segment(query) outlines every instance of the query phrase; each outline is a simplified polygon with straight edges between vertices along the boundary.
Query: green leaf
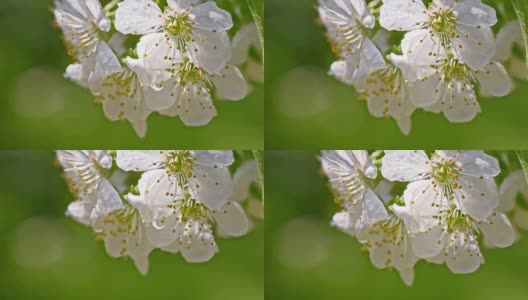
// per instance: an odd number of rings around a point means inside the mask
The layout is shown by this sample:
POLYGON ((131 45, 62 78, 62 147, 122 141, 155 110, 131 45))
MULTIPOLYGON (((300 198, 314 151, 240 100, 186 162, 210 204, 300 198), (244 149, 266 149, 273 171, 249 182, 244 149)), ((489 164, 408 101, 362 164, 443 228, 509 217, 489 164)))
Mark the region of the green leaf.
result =
MULTIPOLYGON (((257 28, 263 51, 264 49, 264 23, 263 25, 264 19, 264 0, 246 0, 251 12, 253 16, 254 21, 257 26, 257 28)), ((264 53, 263 55, 263 61, 264 59, 264 53)))
POLYGON ((252 152, 255 159, 257 163, 262 190, 262 200, 264 201, 264 155, 264 151, 260 150, 253 150, 252 152))
POLYGON ((512 0, 512 3, 516 14, 518 19, 521 26, 523 36, 525 44, 526 58, 526 63, 528 68, 528 0, 512 0))
POLYGON ((522 168, 524 172, 525 176, 528 182, 528 150, 519 150, 517 151, 516 152, 518 157, 522 168))

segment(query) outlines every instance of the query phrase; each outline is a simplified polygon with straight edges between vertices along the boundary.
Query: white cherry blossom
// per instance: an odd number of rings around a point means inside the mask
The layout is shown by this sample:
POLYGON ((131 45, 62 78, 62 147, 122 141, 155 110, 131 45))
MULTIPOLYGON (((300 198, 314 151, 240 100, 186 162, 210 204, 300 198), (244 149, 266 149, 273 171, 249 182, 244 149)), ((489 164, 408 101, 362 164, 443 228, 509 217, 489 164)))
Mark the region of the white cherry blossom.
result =
POLYGON ((148 256, 153 248, 146 237, 145 225, 139 216, 138 211, 129 205, 124 207, 102 215, 94 222, 93 227, 98 236, 98 239, 104 240, 106 252, 113 257, 119 257, 128 256, 133 259, 139 272, 144 275, 148 272, 148 265, 149 267, 148 256))
MULTIPOLYGON (((335 199, 341 209, 333 216, 331 224, 347 234, 354 236, 364 249, 368 250, 371 262, 378 269, 397 269, 404 283, 410 286, 414 279, 414 266, 420 260, 446 265, 452 273, 463 274, 475 272, 484 262, 482 247, 506 248, 512 246, 518 235, 508 217, 521 212, 523 221, 528 220, 525 203, 528 198, 528 184, 522 170, 513 171, 503 182, 500 189, 500 200, 495 180, 500 171, 498 159, 479 150, 466 151, 446 150, 437 150, 429 156, 424 150, 385 150, 381 159, 381 151, 373 151, 369 158, 367 151, 328 151, 322 151, 323 169, 328 176, 335 199), (377 212, 380 218, 367 220, 363 218, 364 208, 358 205, 363 192, 370 189, 378 198, 377 212), (382 179, 376 179, 376 167, 381 162, 382 179), (380 212, 385 212, 382 218, 380 212)), ((503 161, 508 165, 507 156, 502 156, 503 161)))
POLYGON ((379 269, 388 268, 394 268, 399 271, 402 279, 408 286, 412 285, 414 278, 414 266, 418 259, 415 255, 411 246, 411 239, 405 226, 404 222, 395 215, 392 215, 386 219, 377 222, 364 227, 357 234, 358 240, 365 245, 369 252, 371 261, 374 266, 379 269))
POLYGON ((232 191, 232 183, 231 176, 227 167, 233 163, 234 159, 231 151, 209 151, 187 150, 166 150, 132 151, 118 150, 116 159, 117 165, 125 171, 145 171, 142 176, 145 188, 145 197, 160 201, 164 198, 170 198, 176 195, 178 188, 188 189, 190 195, 200 203, 212 209, 218 209, 226 203, 232 191))
POLYGON ((526 64, 526 57, 523 59, 513 54, 513 48, 518 46, 521 51, 526 52, 524 40, 522 34, 522 30, 519 21, 515 20, 509 22, 501 28, 496 37, 497 49, 494 59, 506 65, 508 70, 512 76, 519 79, 528 80, 528 67, 526 64))
POLYGON ((79 63, 74 64, 69 67, 65 75, 67 78, 71 78, 85 86, 88 86, 100 80, 105 75, 120 69, 120 64, 117 57, 105 41, 105 37, 111 28, 111 22, 105 14, 99 1, 95 0, 89 0, 85 1, 77 0, 55 0, 55 7, 53 11, 58 25, 61 29, 63 33, 65 43, 68 48, 69 54, 75 58, 79 63))
POLYGON ((248 160, 239 167, 233 176, 233 192, 230 198, 230 200, 241 204, 248 215, 252 217, 260 220, 264 219, 264 205, 261 198, 263 193, 257 163, 255 160, 248 160), (252 191, 254 188, 256 190, 254 194, 252 191), (261 195, 255 195, 256 192, 261 195))
POLYGON ((427 207, 436 207, 438 204, 433 197, 423 197, 418 199, 415 192, 406 192, 404 198, 405 206, 395 206, 394 210, 404 221, 411 232, 411 242, 414 253, 419 257, 435 263, 445 263, 453 273, 470 273, 475 271, 484 261, 479 244, 479 238, 483 238, 487 246, 504 248, 511 246, 515 238, 515 234, 509 220, 504 214, 494 211, 490 216, 483 220, 476 220, 456 207, 448 204, 448 199, 443 200, 438 209, 427 209, 427 207), (424 209, 420 212, 411 206, 418 202, 424 209), (422 228, 418 228, 415 224, 428 225, 422 228))
POLYGON ((239 67, 248 80, 263 83, 264 79, 263 51, 256 24, 255 23, 251 23, 244 26, 236 32, 232 40, 232 57, 229 62, 229 64, 239 67), (254 49, 259 56, 256 58, 250 56, 250 49, 254 49))
POLYGON ((347 84, 355 84, 370 72, 382 68, 385 64, 382 54, 368 36, 367 32, 375 26, 375 18, 370 12, 364 0, 319 0, 319 4, 318 9, 320 17, 327 30, 327 34, 334 51, 340 59, 332 64, 330 74, 347 84))
MULTIPOLYGON (((412 182, 408 186, 406 192, 414 195, 415 200, 410 205, 410 209, 414 211, 413 214, 424 214, 432 208, 437 210, 448 201, 452 201, 462 211, 477 220, 483 220, 489 217, 499 204, 498 189, 493 178, 498 175, 500 171, 498 161, 493 157, 486 154, 482 151, 436 151, 430 159, 425 152, 420 150, 401 151, 386 151, 382 161, 382 175, 390 181, 412 182), (425 203, 435 203, 431 208, 424 208, 425 203)), ((418 224, 421 231, 428 224, 418 224)))
POLYGON ((406 38, 410 40, 408 52, 417 52, 416 62, 422 64, 426 61, 434 60, 436 54, 445 50, 449 51, 460 61, 476 70, 484 68, 495 54, 495 42, 491 28, 497 21, 495 10, 477 0, 432 0, 427 7, 419 0, 384 0, 380 10, 380 25, 388 30, 407 31, 406 38))
POLYGON ((411 116, 416 107, 410 101, 407 83, 400 68, 408 68, 407 63, 404 56, 399 56, 391 53, 388 57, 388 62, 385 67, 370 73, 366 77, 362 82, 357 84, 356 86, 360 92, 360 97, 366 99, 368 108, 370 114, 376 117, 393 117, 404 134, 409 134, 411 127, 411 116))
POLYGON ((335 215, 333 219, 333 225, 346 232, 353 235, 359 227, 387 218, 387 212, 382 201, 371 188, 371 180, 377 178, 377 169, 371 160, 367 151, 361 150, 348 151, 344 150, 337 150, 335 151, 321 151, 321 162, 324 171, 329 180, 337 201, 343 210, 335 215))
POLYGON ((146 235, 150 244, 163 250, 174 253, 181 252, 185 259, 190 262, 202 262, 210 260, 218 250, 213 236, 212 229, 215 224, 224 236, 241 236, 248 232, 249 222, 241 206, 235 202, 228 201, 219 209, 213 210, 198 202, 191 196, 180 188, 177 189, 175 194, 170 197, 156 198, 149 197, 150 191, 144 189, 144 184, 140 182, 139 187, 140 195, 129 194, 127 198, 138 211, 146 227, 146 235))
MULTIPOLYGON (((482 94, 500 97, 507 95, 511 90, 512 83, 504 67, 499 63, 492 60, 484 67, 476 70, 458 60, 452 56, 447 57, 440 54, 436 59, 436 63, 430 66, 431 70, 436 70, 428 75, 426 71, 422 72, 409 69, 405 70, 404 77, 409 81, 409 97, 412 103, 417 106, 433 112, 443 112, 447 119, 452 122, 467 122, 472 120, 481 111, 479 103, 477 100, 476 89, 478 86, 482 94), (418 77, 418 74, 427 74, 423 77, 418 77)), ((413 57, 415 54, 409 54, 408 57, 413 57)))
POLYGON ((91 224, 99 214, 110 212, 122 206, 122 202, 118 192, 112 184, 106 177, 105 170, 111 168, 112 164, 112 159, 106 151, 98 150, 61 150, 57 152, 57 158, 64 170, 65 178, 69 188, 76 200, 68 208, 67 213, 80 222, 87 225, 91 224))
POLYGON ((203 69, 198 67, 191 62, 187 60, 178 64, 172 76, 163 83, 163 87, 158 91, 151 90, 150 95, 146 100, 146 104, 150 109, 158 111, 162 114, 170 116, 179 116, 183 123, 189 126, 200 126, 208 124, 217 114, 216 108, 213 103, 212 90, 214 87, 216 98, 237 101, 242 99, 247 95, 248 87, 243 76, 237 67, 230 65, 226 65, 218 73, 210 74, 203 69))
MULTIPOLYGON (((96 234, 96 238, 103 241, 108 254, 113 257, 130 257, 134 262, 139 272, 144 275, 148 272, 149 264, 148 257, 154 248, 173 253, 180 253, 188 263, 208 262, 219 250, 215 240, 215 234, 222 237, 237 237, 247 234, 250 228, 250 220, 241 204, 251 201, 252 195, 248 192, 251 184, 255 180, 256 164, 252 160, 240 165, 235 165, 237 188, 236 193, 232 195, 232 182, 229 168, 234 162, 233 151, 207 150, 152 150, 148 151, 120 150, 116 151, 94 150, 61 150, 56 152, 58 161, 64 170, 64 177, 75 199, 68 207, 66 215, 80 223, 91 227, 96 234), (112 164, 115 156, 116 164, 112 164)), ((259 210, 247 204, 248 212, 258 215, 259 210)))
POLYGON ((511 219, 514 225, 522 229, 528 229, 528 186, 526 178, 522 170, 516 170, 507 176, 501 184, 499 190, 501 201, 499 206, 499 210, 504 213, 511 214, 511 219))
POLYGON ((131 61, 127 59, 126 66, 119 71, 106 76, 100 83, 92 87, 93 94, 97 96, 97 102, 102 104, 103 110, 106 117, 112 121, 128 120, 132 124, 137 135, 141 137, 145 137, 147 129, 147 119, 152 111, 147 107, 146 103, 147 95, 150 101, 156 101, 152 99, 159 99, 159 95, 149 93, 148 87, 143 86, 140 82, 136 73, 132 70, 133 66, 131 61))
MULTIPOLYGON (((230 13, 217 7, 215 2, 198 3, 194 1, 180 0, 168 1, 168 5, 163 12, 155 2, 148 0, 126 0, 119 3, 116 13, 115 27, 120 32, 124 34, 144 35, 156 41, 153 52, 165 53, 165 61, 172 61, 174 52, 187 52, 193 63, 211 73, 219 73, 231 57, 231 46, 226 31, 233 26, 230 13)), ((147 51, 145 59, 156 56, 147 51)))

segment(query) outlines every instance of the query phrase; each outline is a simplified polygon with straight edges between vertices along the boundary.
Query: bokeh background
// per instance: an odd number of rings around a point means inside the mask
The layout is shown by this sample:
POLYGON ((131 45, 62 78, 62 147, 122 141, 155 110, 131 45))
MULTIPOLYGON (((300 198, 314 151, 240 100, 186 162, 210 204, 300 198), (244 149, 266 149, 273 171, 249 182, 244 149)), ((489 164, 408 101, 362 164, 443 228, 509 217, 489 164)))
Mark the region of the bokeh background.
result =
POLYGON ((266 283, 265 290, 266 298, 271 300, 294 299, 312 300, 321 299, 381 299, 401 300, 446 299, 453 300, 464 299, 497 300, 508 299, 517 300, 526 299, 528 294, 527 276, 528 256, 528 232, 524 232, 523 238, 511 247, 503 249, 484 249, 483 253, 486 261, 475 273, 464 275, 451 274, 445 265, 436 265, 421 261, 416 264, 414 285, 410 288, 402 282, 397 271, 379 270, 372 266, 367 252, 360 251, 360 244, 351 237, 330 226, 330 220, 337 209, 317 159, 318 151, 266 151, 266 253, 265 261, 266 283))
MULTIPOLYGON (((433 148, 440 146, 448 148, 485 148, 518 149, 528 147, 528 138, 526 138, 526 116, 528 112, 528 82, 519 83, 513 94, 503 98, 481 99, 482 113, 469 123, 461 124, 453 124, 448 122, 443 115, 417 111, 412 117, 413 124, 411 134, 405 137, 392 119, 377 119, 369 115, 365 102, 358 101, 354 89, 327 75, 329 67, 335 58, 324 35, 325 30, 318 20, 316 8, 317 0, 266 0, 265 26, 266 30, 266 82, 265 86, 266 100, 266 149, 343 149, 373 147, 396 149, 433 148)), ((484 0, 485 4, 495 0, 484 0)))
POLYGON ((102 242, 96 242, 91 230, 64 215, 65 209, 72 199, 61 177, 61 170, 56 166, 54 153, 50 151, 0 151, 0 283, 0 299, 62 300, 81 299, 124 299, 128 300, 205 299, 260 300, 264 298, 264 226, 260 223, 254 231, 243 237, 217 240, 220 250, 210 262, 201 264, 187 264, 181 256, 154 251, 150 256, 150 269, 147 276, 140 275, 130 259, 115 259, 107 255, 102 242))
POLYGON ((129 124, 124 122, 112 122, 105 119, 101 106, 95 104, 89 91, 63 78, 65 67, 73 61, 67 54, 60 36, 61 31, 53 26, 53 15, 50 10, 54 0, 1 0, 0 5, 0 26, 3 30, 0 45, 0 137, 0 149, 19 149, 96 148, 115 148, 116 144, 123 148, 160 148, 167 147, 213 149, 263 149, 264 111, 264 93, 262 85, 256 87, 249 97, 239 102, 215 101, 218 115, 208 126, 193 128, 184 126, 178 118, 172 118, 153 114, 148 121, 148 133, 145 139, 138 138, 129 124))

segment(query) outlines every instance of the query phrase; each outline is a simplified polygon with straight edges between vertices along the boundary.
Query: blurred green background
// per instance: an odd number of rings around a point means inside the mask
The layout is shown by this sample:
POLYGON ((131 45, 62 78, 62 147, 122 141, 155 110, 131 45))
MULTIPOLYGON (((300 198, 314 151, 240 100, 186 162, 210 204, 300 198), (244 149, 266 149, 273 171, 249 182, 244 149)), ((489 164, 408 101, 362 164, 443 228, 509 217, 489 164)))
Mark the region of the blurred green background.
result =
POLYGON ((148 133, 145 139, 138 138, 130 125, 124 122, 111 122, 105 119, 101 106, 95 104, 89 91, 63 78, 62 75, 67 65, 72 62, 60 38, 62 32, 53 26, 52 0, 1 0, 0 5, 0 26, 3 30, 0 45, 0 137, 0 148, 13 149, 102 148, 142 148, 161 148, 166 147, 212 149, 262 149, 264 144, 263 138, 264 122, 264 90, 262 85, 256 87, 248 98, 238 102, 216 101, 218 116, 207 126, 195 128, 185 127, 179 119, 161 116, 154 114, 148 120, 148 133))
POLYGON ((266 299, 301 299, 305 300, 326 299, 383 299, 400 300, 447 299, 451 300, 466 299, 493 300, 511 299, 516 300, 527 299, 528 233, 524 232, 521 240, 511 247, 503 249, 482 249, 486 262, 474 273, 466 275, 451 274, 445 265, 436 265, 421 261, 416 264, 414 285, 410 288, 402 282, 397 271, 379 270, 372 266, 367 252, 360 251, 360 245, 353 238, 330 226, 330 221, 337 208, 333 201, 325 179, 321 173, 316 151, 266 151, 266 241, 265 245, 266 299))
POLYGON ((125 299, 129 300, 206 299, 258 300, 264 298, 264 229, 261 223, 254 231, 241 238, 217 239, 220 251, 210 262, 202 264, 190 264, 185 262, 181 256, 154 251, 150 256, 150 270, 146 277, 141 276, 130 259, 115 259, 107 255, 102 242, 96 242, 94 235, 89 228, 77 223, 64 215, 67 205, 72 199, 62 179, 60 169, 56 166, 54 153, 50 151, 0 151, 0 249, 0 299, 47 299, 60 300, 83 299, 125 299))
POLYGON ((335 58, 324 35, 325 30, 317 19, 316 0, 266 0, 266 15, 265 19, 266 37, 266 149, 310 149, 373 148, 408 149, 417 147, 426 148, 434 148, 440 146, 447 148, 485 148, 517 149, 528 147, 528 138, 526 138, 526 116, 528 112, 528 82, 520 82, 512 94, 503 98, 481 99, 482 113, 469 123, 459 124, 449 123, 444 116, 419 111, 414 114, 411 134, 406 137, 398 129, 395 121, 386 119, 376 119, 368 114, 366 103, 357 101, 354 89, 327 75, 328 69, 335 58))

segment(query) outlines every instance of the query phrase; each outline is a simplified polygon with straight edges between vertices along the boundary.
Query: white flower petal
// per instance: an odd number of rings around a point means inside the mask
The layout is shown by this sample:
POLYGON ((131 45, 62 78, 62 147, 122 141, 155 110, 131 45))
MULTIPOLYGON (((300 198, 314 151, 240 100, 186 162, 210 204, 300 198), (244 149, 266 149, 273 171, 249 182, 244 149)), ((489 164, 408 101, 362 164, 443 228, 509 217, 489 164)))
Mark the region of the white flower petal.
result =
POLYGON ((415 82, 410 82, 408 88, 409 93, 409 97, 413 104, 419 107, 427 107, 432 105, 440 99, 441 95, 442 82, 441 82, 439 77, 435 75, 432 75, 424 79, 420 79, 415 82))
MULTIPOLYGON (((208 124, 217 114, 216 109, 214 106, 210 95, 206 93, 198 87, 191 87, 192 90, 187 95, 180 98, 174 105, 177 113, 184 124, 188 126, 202 126, 208 124), (199 95, 197 92, 201 91, 199 95)), ((163 114, 171 110, 169 107, 168 111, 162 111, 163 114)))
POLYGON ((100 202, 103 207, 101 208, 105 213, 113 211, 122 207, 123 203, 120 196, 118 192, 110 182, 106 179, 102 179, 98 186, 98 194, 100 202))
POLYGON ((394 197, 392 193, 394 186, 395 185, 391 182, 387 180, 382 180, 382 181, 378 183, 378 184, 374 190, 375 192, 385 204, 387 204, 392 201, 394 197))
POLYGON ((412 63, 411 65, 410 59, 408 55, 398 55, 394 53, 390 53, 387 57, 393 65, 394 65, 399 68, 402 73, 403 74, 405 79, 409 81, 415 81, 416 79, 415 67, 412 63))
POLYGON ((161 82, 170 80, 172 73, 167 71, 167 69, 174 70, 174 65, 180 63, 184 60, 182 53, 178 50, 176 45, 172 39, 167 40, 164 33, 153 33, 142 36, 137 45, 138 63, 138 67, 134 68, 130 67, 136 73, 143 84, 157 89, 161 82))
MULTIPOLYGON (((146 235, 148 239, 152 246, 162 248, 169 247, 174 244, 177 239, 183 232, 183 224, 177 220, 176 216, 170 216, 164 219, 164 223, 162 227, 155 226, 149 223, 145 228, 146 235)), ((179 248, 175 251, 178 252, 179 248)))
POLYGON ((149 265, 148 256, 137 256, 132 258, 134 262, 136 267, 140 273, 140 274, 145 275, 148 273, 149 265))
POLYGON ((377 169, 370 157, 368 151, 364 150, 351 150, 349 151, 344 151, 344 153, 348 154, 348 155, 353 162, 357 162, 356 164, 363 172, 363 173, 367 178, 374 179, 377 177, 377 169))
POLYGON ((501 212, 507 213, 511 211, 515 206, 516 202, 516 198, 519 193, 526 197, 528 194, 528 185, 523 171, 520 169, 513 172, 505 178, 501 184, 499 189, 500 201, 499 208, 501 212))
POLYGON ((500 29, 496 36, 496 45, 497 47, 494 59, 501 62, 508 60, 512 55, 512 47, 520 36, 522 40, 522 31, 518 20, 514 20, 509 22, 500 29))
POLYGON ((192 176, 189 180, 189 189, 191 194, 197 201, 214 210, 218 209, 226 203, 232 192, 232 185, 231 176, 228 169, 224 167, 213 167, 204 165, 194 164, 192 171, 192 176))
POLYGON ((463 151, 457 156, 456 161, 457 165, 459 165, 462 170, 462 173, 468 175, 478 177, 482 176, 485 177, 493 177, 497 176, 500 172, 499 163, 497 159, 487 154, 481 150, 473 150, 471 151, 463 151))
POLYGON ((478 223, 478 226, 483 235, 484 240, 488 245, 501 248, 508 247, 512 245, 515 239, 515 233, 511 224, 507 217, 503 214, 498 212, 494 212, 489 218, 485 220, 478 223))
POLYGON ((241 206, 236 202, 229 201, 218 210, 213 211, 212 214, 213 218, 216 220, 219 230, 225 234, 236 237, 241 236, 247 233, 249 229, 249 221, 241 206))
POLYGON ((100 2, 97 0, 85 0, 84 2, 88 10, 95 21, 96 22, 99 29, 107 33, 110 29, 111 25, 110 21, 106 16, 104 12, 100 2))
POLYGON ((145 231, 145 226, 141 220, 138 220, 136 226, 136 232, 128 234, 131 236, 127 242, 127 251, 129 256, 133 258, 140 257, 148 257, 153 248, 146 236, 145 231))
POLYGON ((144 120, 140 120, 130 121, 136 134, 137 134, 139 138, 143 138, 146 136, 147 130, 147 122, 145 118, 144 120))
POLYGON ((446 259, 445 251, 443 251, 437 255, 433 257, 431 257, 424 259, 428 262, 429 262, 437 264, 444 264, 446 259))
POLYGON ((364 69, 368 72, 372 72, 382 68, 386 65, 385 60, 382 54, 375 44, 369 39, 365 38, 361 43, 360 56, 360 69, 364 69))
POLYGON ((456 58, 468 65, 475 70, 479 70, 486 66, 494 55, 496 46, 493 34, 490 28, 484 27, 478 28, 476 27, 459 24, 456 31, 458 37, 452 38, 452 46, 453 52, 456 58))
POLYGON ((177 101, 183 92, 182 88, 178 85, 166 84, 161 90, 157 90, 149 87, 144 88, 145 101, 145 105, 150 109, 154 111, 163 111, 173 106, 177 101))
POLYGON ((210 260, 218 250, 212 233, 210 229, 206 228, 201 228, 202 224, 196 223, 198 222, 193 222, 185 236, 184 235, 180 249, 181 253, 187 262, 196 263, 201 262, 205 262, 210 260))
POLYGON ((106 169, 110 169, 112 166, 112 158, 108 153, 107 151, 103 150, 93 150, 91 151, 95 156, 95 157, 100 166, 106 169))
POLYGON ((89 79, 90 71, 88 67, 82 64, 76 63, 74 64, 70 64, 67 68, 64 74, 64 77, 68 79, 73 81, 83 87, 88 88, 90 84, 88 80, 89 79))
POLYGON ((486 66, 482 69, 475 72, 475 76, 479 82, 480 88, 482 90, 486 93, 493 96, 500 97, 504 96, 510 93, 512 88, 512 83, 505 68, 499 62, 492 61, 486 66))
POLYGON ((413 250, 415 255, 421 258, 425 258, 434 257, 440 253, 441 253, 444 248, 446 242, 447 236, 443 231, 443 226, 439 225, 435 226, 426 232, 421 232, 413 234, 412 243, 413 250))
POLYGON ((226 167, 232 165, 234 162, 233 150, 194 150, 193 153, 196 159, 196 163, 203 165, 209 166, 226 167))
POLYGON ((165 158, 163 151, 159 150, 117 150, 116 160, 117 166, 125 171, 145 171, 159 168, 164 162, 165 158))
POLYGON ((382 174, 388 181, 413 181, 423 179, 429 174, 430 170, 429 158, 425 152, 420 150, 398 150, 392 151, 386 150, 385 155, 382 160, 382 174))
POLYGON ((484 261, 479 249, 478 242, 474 239, 470 237, 467 237, 467 241, 463 241, 467 236, 463 233, 459 233, 457 238, 452 245, 448 247, 447 258, 446 256, 445 261, 448 267, 453 273, 460 274, 464 274, 471 273, 477 270, 484 261))
POLYGON ((144 197, 143 197, 139 195, 130 194, 126 195, 126 197, 127 201, 136 209, 137 209, 142 219, 148 222, 152 222, 154 218, 153 214, 151 209, 146 202, 144 197))
POLYGON ((221 71, 230 59, 231 57, 231 47, 229 38, 226 32, 220 31, 215 32, 199 28, 192 28, 191 36, 194 41, 187 43, 188 51, 194 63, 211 74, 215 74, 221 71))
POLYGON ((330 68, 329 75, 336 77, 337 79, 346 84, 350 85, 354 84, 357 80, 356 73, 359 67, 358 62, 353 62, 346 60, 339 60, 341 61, 336 61, 332 63, 330 68))
POLYGON ((90 217, 95 205, 93 201, 74 201, 68 205, 66 213, 67 216, 72 217, 76 221, 84 225, 91 225, 92 221, 90 217))
POLYGON ((160 249, 166 252, 172 253, 175 254, 179 253, 181 248, 179 239, 177 240, 171 244, 167 246, 161 247, 160 249))
POLYGON ((250 195, 250 187, 252 183, 258 184, 259 186, 260 176, 258 172, 257 162, 254 160, 250 160, 245 162, 238 168, 233 177, 233 192, 230 198, 232 201, 242 202, 248 199, 250 195))
POLYGON ((349 1, 352 5, 356 13, 358 18, 365 27, 369 28, 373 28, 375 25, 375 19, 373 15, 371 13, 367 5, 365 0, 349 0, 349 1))
POLYGON ((405 223, 408 230, 413 233, 424 232, 430 230, 438 225, 438 217, 440 210, 446 208, 448 201, 442 194, 441 190, 435 186, 431 180, 423 180, 409 183, 403 194, 405 205, 405 209, 402 209, 397 206, 393 206, 393 210, 405 223))
POLYGON ((101 42, 98 46, 95 58, 95 65, 94 69, 93 74, 90 75, 89 84, 90 86, 96 84, 106 76, 120 71, 121 69, 121 65, 116 55, 110 47, 105 43, 101 42))
POLYGON ((414 279, 414 269, 412 268, 405 268, 407 269, 400 270, 400 276, 402 280, 408 287, 412 286, 414 279))
POLYGON ((459 82, 452 82, 447 84, 443 97, 438 103, 447 119, 451 122, 456 123, 461 123, 468 122, 474 119, 481 110, 475 94, 470 84, 459 82))
POLYGON ((141 214, 142 218, 148 222, 151 222, 158 219, 172 215, 173 210, 168 206, 172 204, 176 196, 180 195, 180 191, 176 180, 172 174, 167 174, 166 169, 156 169, 158 170, 153 170, 143 173, 138 183, 138 189, 148 210, 145 214, 141 214))
POLYGON ((427 14, 425 13, 427 10, 422 1, 394 0, 384 0, 380 10, 380 14, 379 21, 381 26, 386 29, 392 31, 392 30, 403 31, 409 31, 423 27, 427 21, 427 14))
POLYGON ((484 220, 490 216, 499 203, 499 197, 497 187, 495 181, 490 178, 466 176, 467 175, 460 175, 458 182, 458 188, 454 189, 455 203, 459 209, 468 214, 477 220, 484 220))
POLYGON ((155 2, 148 0, 126 0, 119 3, 116 11, 115 20, 115 26, 118 31, 124 34, 130 34, 141 35, 156 32, 163 26, 163 13, 155 2))
POLYGON ((123 55, 125 51, 129 50, 125 48, 125 42, 127 38, 126 36, 116 31, 108 41, 107 43, 110 48, 119 56, 123 55))
POLYGON ((339 229, 344 232, 352 236, 354 236, 356 232, 356 225, 361 214, 361 207, 356 205, 357 209, 353 209, 348 211, 344 211, 334 214, 331 224, 339 229))
POLYGON ((374 223, 387 218, 388 214, 383 203, 379 197, 375 194, 373 190, 369 189, 365 192, 363 197, 361 218, 366 222, 370 224, 374 223))
POLYGON ((215 86, 216 90, 216 95, 218 99, 239 100, 243 99, 247 95, 248 91, 248 87, 244 78, 242 74, 238 68, 234 66, 230 65, 226 65, 219 73, 215 74, 211 74, 211 79, 215 86))
POLYGON ((409 62, 412 66, 414 72, 405 72, 404 75, 407 80, 414 81, 426 78, 436 73, 436 69, 431 67, 431 65, 435 65, 439 60, 445 56, 445 49, 440 44, 435 37, 432 36, 428 29, 418 29, 406 33, 401 43, 402 52, 404 56, 408 56, 409 62))
POLYGON ((199 4, 202 0, 167 0, 168 5, 173 9, 178 12, 189 10, 190 8, 199 4))
POLYGON ((262 51, 259 38, 258 33, 257 27, 255 23, 252 23, 245 25, 240 29, 236 33, 232 40, 232 55, 231 59, 229 63, 233 65, 238 66, 248 61, 249 52, 251 47, 255 47, 259 53, 262 51))
POLYGON ((490 27, 496 23, 497 21, 495 9, 482 3, 480 0, 464 0, 462 1, 457 1, 453 9, 453 14, 458 18, 458 22, 466 25, 475 26, 481 26, 490 27))
POLYGON ((233 25, 232 19, 230 13, 224 10, 219 8, 215 2, 211 1, 196 6, 190 9, 189 14, 190 20, 194 21, 195 25, 201 28, 206 29, 220 31, 225 31, 230 29, 233 25))

